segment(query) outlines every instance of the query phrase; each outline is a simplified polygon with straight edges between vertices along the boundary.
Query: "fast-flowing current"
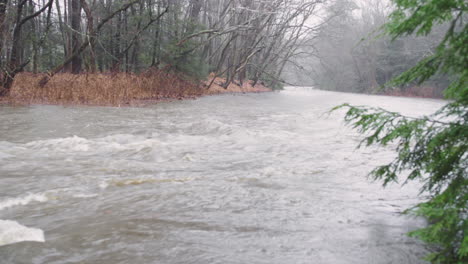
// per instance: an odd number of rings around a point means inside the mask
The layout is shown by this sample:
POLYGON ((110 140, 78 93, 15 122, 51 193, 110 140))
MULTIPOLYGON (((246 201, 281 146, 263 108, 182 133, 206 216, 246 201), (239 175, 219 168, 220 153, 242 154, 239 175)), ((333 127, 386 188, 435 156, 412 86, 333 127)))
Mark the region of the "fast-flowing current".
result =
POLYGON ((0 263, 96 263, 105 264, 128 263, 136 264, 167 263, 331 263, 335 264, 356 263, 424 263, 421 259, 428 251, 424 244, 406 235, 409 231, 425 226, 425 220, 403 215, 403 211, 422 200, 418 196, 420 183, 392 184, 385 188, 367 178, 367 173, 374 167, 390 161, 395 157, 394 146, 355 149, 363 137, 343 124, 343 111, 327 114, 331 108, 342 103, 377 106, 412 116, 428 115, 443 105, 445 101, 337 93, 304 88, 288 88, 282 92, 212 96, 191 100, 161 103, 141 108, 58 106, 0 106, 0 263))

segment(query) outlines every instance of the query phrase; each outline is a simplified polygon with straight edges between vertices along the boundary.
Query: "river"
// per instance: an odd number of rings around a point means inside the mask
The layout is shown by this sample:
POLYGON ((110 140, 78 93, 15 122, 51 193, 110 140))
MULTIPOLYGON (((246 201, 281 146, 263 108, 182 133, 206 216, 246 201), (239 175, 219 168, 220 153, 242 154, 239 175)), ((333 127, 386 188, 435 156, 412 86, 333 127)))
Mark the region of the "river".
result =
POLYGON ((415 116, 431 113, 443 105, 444 101, 340 93, 289 87, 282 92, 210 96, 192 100, 161 103, 143 108, 38 106, 20 107, 0 106, 0 246, 0 263, 96 263, 105 264, 128 263, 315 263, 370 263, 425 263, 421 259, 428 251, 422 243, 404 234, 424 225, 424 220, 401 215, 402 211, 418 202, 418 182, 402 186, 393 184, 385 188, 365 176, 375 166, 389 161, 396 155, 390 146, 355 149, 362 137, 342 123, 343 112, 326 115, 329 109, 340 103, 377 106, 415 116))

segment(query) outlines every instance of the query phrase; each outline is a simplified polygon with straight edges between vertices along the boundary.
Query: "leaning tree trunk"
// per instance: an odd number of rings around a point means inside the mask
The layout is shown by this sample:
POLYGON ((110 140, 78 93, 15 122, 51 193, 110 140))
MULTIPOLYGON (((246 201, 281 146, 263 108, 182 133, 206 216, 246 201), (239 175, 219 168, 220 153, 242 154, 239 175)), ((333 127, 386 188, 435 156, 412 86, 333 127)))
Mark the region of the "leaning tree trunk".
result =
POLYGON ((13 32, 13 36, 12 45, 10 53, 10 59, 8 63, 7 71, 2 81, 3 89, 0 90, 0 96, 4 96, 8 94, 11 87, 13 83, 14 78, 17 73, 22 71, 25 66, 29 63, 29 61, 21 62, 19 57, 21 52, 21 30, 23 25, 30 20, 35 18, 52 5, 53 0, 49 0, 49 2, 39 10, 23 18, 22 15, 24 6, 28 0, 23 0, 18 3, 16 15, 15 26, 13 32))
POLYGON ((15 76, 18 70, 19 63, 20 43, 21 31, 22 23, 22 16, 24 5, 26 4, 26 0, 24 0, 19 3, 18 2, 15 26, 13 32, 12 46, 10 53, 10 59, 8 63, 7 70, 2 82, 3 88, 0 92, 0 97, 8 94, 12 84, 15 76))

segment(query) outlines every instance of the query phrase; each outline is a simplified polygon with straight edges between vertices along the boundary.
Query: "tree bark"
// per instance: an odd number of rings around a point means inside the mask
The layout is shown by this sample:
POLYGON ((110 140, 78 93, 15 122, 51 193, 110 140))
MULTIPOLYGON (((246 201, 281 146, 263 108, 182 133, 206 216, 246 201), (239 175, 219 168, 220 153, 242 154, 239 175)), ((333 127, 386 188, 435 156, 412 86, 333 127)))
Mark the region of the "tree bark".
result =
POLYGON ((89 40, 90 52, 90 60, 89 62, 90 66, 89 70, 93 73, 96 72, 96 65, 95 46, 95 42, 96 34, 94 30, 94 19, 91 10, 88 5, 86 1, 87 0, 81 0, 81 4, 87 18, 87 32, 88 36, 87 37, 89 40))
MULTIPOLYGON (((0 36, 2 36, 0 39, 0 66, 2 65, 3 49, 4 41, 3 39, 5 35, 5 25, 6 11, 8 3, 8 0, 0 0, 0 36)), ((0 73, 0 77, 1 79, 1 75, 0 73)))
POLYGON ((191 6, 190 13, 188 21, 188 25, 186 30, 186 34, 188 35, 192 34, 195 30, 199 21, 199 16, 203 2, 202 0, 191 0, 191 6))
MULTIPOLYGON (((81 0, 72 0, 71 5, 71 20, 72 36, 71 40, 72 54, 76 53, 81 45, 81 7, 81 0)), ((71 64, 71 73, 76 74, 81 72, 82 60, 81 55, 77 55, 72 59, 71 64)))

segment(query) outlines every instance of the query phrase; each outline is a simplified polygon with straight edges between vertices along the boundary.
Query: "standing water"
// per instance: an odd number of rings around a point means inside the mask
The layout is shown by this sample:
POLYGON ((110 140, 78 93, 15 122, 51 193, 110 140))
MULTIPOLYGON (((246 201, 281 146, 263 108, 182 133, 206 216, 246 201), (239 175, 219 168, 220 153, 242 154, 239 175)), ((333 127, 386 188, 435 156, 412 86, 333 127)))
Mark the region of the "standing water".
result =
POLYGON ((379 182, 372 182, 365 177, 373 167, 392 160, 395 155, 391 148, 355 148, 363 137, 342 124, 343 113, 326 114, 332 107, 345 102, 377 106, 415 116, 431 113, 443 105, 444 101, 336 93, 309 89, 289 88, 277 93, 212 96, 190 101, 163 103, 143 108, 66 107, 57 106, 0 107, 0 263, 253 263, 424 263, 421 259, 427 252, 423 244, 406 236, 407 232, 425 225, 423 220, 402 215, 403 210, 417 203, 418 184, 392 185, 384 189, 379 182))

